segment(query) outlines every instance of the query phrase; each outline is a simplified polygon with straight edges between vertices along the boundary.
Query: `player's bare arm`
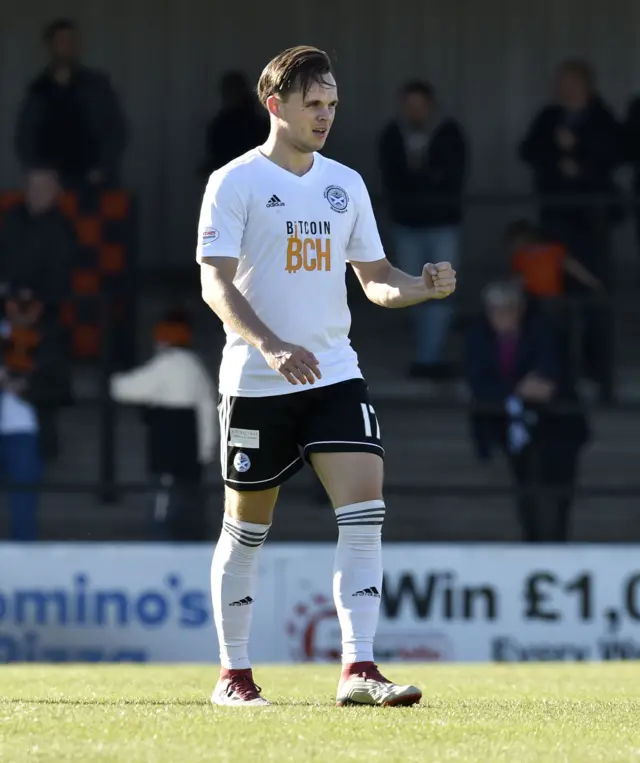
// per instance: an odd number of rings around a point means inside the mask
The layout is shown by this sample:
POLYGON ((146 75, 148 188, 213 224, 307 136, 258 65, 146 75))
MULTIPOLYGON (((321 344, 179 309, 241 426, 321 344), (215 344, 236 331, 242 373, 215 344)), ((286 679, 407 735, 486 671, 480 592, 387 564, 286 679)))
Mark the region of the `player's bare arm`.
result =
POLYGON ((261 352, 270 367, 279 373, 292 385, 304 384, 314 384, 316 378, 321 378, 318 362, 315 356, 304 348, 285 342, 273 333, 260 319, 244 297, 232 283, 237 267, 237 260, 233 258, 217 257, 203 259, 201 266, 201 283, 203 299, 224 324, 261 352))
POLYGON ((350 262, 368 299, 375 304, 388 308, 399 308, 406 307, 434 299, 444 299, 453 293, 456 287, 456 272, 449 263, 425 264, 422 276, 412 276, 392 266, 388 259, 384 258, 371 262, 350 262))

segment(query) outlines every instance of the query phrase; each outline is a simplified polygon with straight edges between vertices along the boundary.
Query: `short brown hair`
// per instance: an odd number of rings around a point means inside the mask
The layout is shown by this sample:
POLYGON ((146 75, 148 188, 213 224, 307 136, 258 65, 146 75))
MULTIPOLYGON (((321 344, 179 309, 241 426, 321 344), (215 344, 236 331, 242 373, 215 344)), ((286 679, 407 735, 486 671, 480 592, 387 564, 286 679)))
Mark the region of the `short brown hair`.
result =
POLYGON ((267 99, 273 95, 285 98, 293 92, 300 88, 304 97, 313 83, 328 85, 327 75, 333 74, 331 61, 327 53, 317 48, 310 46, 296 46, 282 52, 269 62, 263 71, 259 79, 256 90, 260 102, 266 106, 267 99))

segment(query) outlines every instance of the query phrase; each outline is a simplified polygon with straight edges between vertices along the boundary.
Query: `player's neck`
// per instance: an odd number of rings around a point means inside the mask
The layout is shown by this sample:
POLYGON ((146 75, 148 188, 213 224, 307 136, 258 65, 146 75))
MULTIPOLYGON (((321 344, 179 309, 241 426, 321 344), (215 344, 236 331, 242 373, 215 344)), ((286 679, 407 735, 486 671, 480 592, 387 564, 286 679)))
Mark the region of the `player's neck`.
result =
POLYGON ((262 154, 271 161, 282 168, 298 176, 302 176, 309 172, 313 165, 314 161, 314 157, 313 153, 302 153, 275 136, 271 135, 267 140, 259 149, 262 154))

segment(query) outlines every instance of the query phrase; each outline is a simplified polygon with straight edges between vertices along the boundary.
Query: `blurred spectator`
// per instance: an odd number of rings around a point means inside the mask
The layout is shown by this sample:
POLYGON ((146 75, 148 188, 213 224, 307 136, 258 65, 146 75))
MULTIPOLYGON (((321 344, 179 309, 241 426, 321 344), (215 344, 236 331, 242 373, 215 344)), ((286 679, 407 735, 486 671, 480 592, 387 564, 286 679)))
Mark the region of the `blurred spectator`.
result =
MULTIPOLYGON (((533 121, 520 148, 520 157, 532 168, 535 190, 540 195, 572 196, 584 199, 600 195, 620 196, 612 175, 623 158, 621 126, 595 89, 595 77, 590 65, 580 61, 567 61, 557 70, 555 102, 543 108, 533 121)), ((541 223, 547 234, 560 238, 580 262, 601 278, 607 269, 608 233, 611 222, 618 221, 622 213, 620 204, 613 203, 601 210, 591 206, 543 202, 541 206, 541 223)))
POLYGON ((222 107, 207 127, 206 138, 206 156, 202 172, 207 176, 217 169, 264 142, 269 135, 269 123, 252 91, 250 84, 245 74, 239 71, 231 71, 224 74, 220 82, 220 95, 222 107))
POLYGON ((35 167, 46 166, 55 169, 65 187, 74 188, 107 184, 118 184, 121 164, 127 140, 125 120, 117 97, 107 76, 103 73, 83 66, 79 60, 79 45, 77 27, 70 19, 58 19, 48 25, 44 33, 44 41, 50 53, 50 61, 46 68, 30 85, 18 119, 16 137, 17 153, 25 171, 35 167))
POLYGON ((2 481, 8 481, 9 485, 8 495, 9 499, 10 525, 9 538, 15 541, 36 541, 38 536, 37 521, 39 497, 36 490, 20 490, 12 487, 12 482, 35 488, 41 479, 43 469, 39 444, 39 429, 37 415, 33 405, 23 398, 25 383, 23 378, 13 378, 3 370, 0 373, 0 464, 2 481))
MULTIPOLYGON (((464 136, 458 123, 441 112, 431 85, 417 81, 406 84, 400 91, 399 116, 382 131, 379 144, 379 160, 384 191, 387 196, 398 263, 403 270, 414 275, 421 274, 424 263, 446 261, 456 266, 459 258, 460 228, 463 214, 461 200, 467 162, 467 150, 464 136)), ((418 377, 443 378, 451 372, 442 361, 446 336, 452 316, 453 304, 450 300, 423 304, 412 308, 416 339, 415 356, 409 374, 418 377)))
MULTIPOLYGON (((29 288, 17 288, 6 299, 0 334, 2 338, 0 385, 0 457, 3 474, 12 482, 35 485, 40 481, 43 468, 42 455, 55 435, 55 414, 66 393, 66 379, 60 357, 57 326, 46 319, 44 307, 29 288)), ((38 492, 16 490, 9 491, 12 537, 17 540, 37 540, 38 492)))
MULTIPOLYGON (((544 108, 534 120, 520 150, 521 158, 533 168, 535 190, 541 195, 575 196, 585 200, 606 194, 613 199, 611 203, 593 206, 541 202, 541 222, 546 234, 564 243, 575 258, 610 290, 613 279, 612 264, 609 254, 611 225, 622 220, 623 208, 618 200, 620 194, 613 177, 615 169, 623 159, 622 129, 595 89, 595 76, 587 63, 570 60, 559 67, 556 78, 556 102, 544 108)), ((605 307, 585 309, 585 362, 588 375, 602 384, 601 393, 606 400, 611 392, 611 340, 610 315, 605 307)), ((580 293, 585 291, 581 283, 568 284, 569 292, 580 293)))
POLYGON ((153 515, 156 539, 161 540, 188 541, 204 541, 206 534, 205 504, 201 488, 204 467, 213 459, 217 434, 215 386, 198 355, 191 348, 191 331, 188 317, 181 311, 172 311, 155 328, 156 355, 142 366, 127 372, 115 374, 111 380, 111 396, 118 402, 143 406, 147 435, 147 451, 148 469, 158 486, 153 515))
POLYGON ((49 310, 57 311, 62 301, 69 297, 71 269, 77 246, 76 234, 72 225, 61 212, 58 206, 60 190, 56 174, 49 170, 35 169, 27 173, 25 187, 25 201, 8 212, 0 230, 0 282, 10 287, 22 287, 31 289, 49 310))
POLYGON ((544 235, 540 228, 526 220, 520 220, 511 224, 506 230, 506 242, 512 272, 521 277, 524 290, 527 295, 536 299, 543 300, 557 298, 565 293, 565 275, 568 275, 596 292, 602 288, 601 282, 597 279, 577 260, 569 252, 564 244, 544 235))
POLYGON ((466 353, 467 377, 474 403, 489 408, 472 414, 475 442, 479 459, 488 461, 496 444, 505 453, 518 488, 523 491, 518 497, 517 506, 524 539, 529 542, 559 542, 568 540, 570 513, 577 476, 579 454, 588 437, 587 424, 554 327, 539 310, 527 309, 519 285, 512 283, 489 285, 483 292, 485 314, 470 329, 466 353), (573 406, 573 410, 552 409, 552 406, 573 406))
POLYGON ((71 397, 71 369, 69 341, 60 319, 60 307, 69 298, 71 270, 77 246, 74 228, 61 212, 58 206, 60 188, 55 173, 47 170, 33 170, 26 175, 25 201, 9 211, 0 230, 0 280, 5 294, 27 294, 29 298, 21 297, 17 302, 21 305, 37 305, 38 324, 30 327, 46 334, 44 350, 47 369, 45 378, 51 374, 50 366, 54 365, 55 387, 46 401, 42 401, 38 412, 41 452, 46 461, 55 460, 59 450, 57 411, 61 405, 69 402, 71 397))
MULTIPOLYGON (((625 158, 631 165, 633 172, 633 192, 636 197, 640 197, 640 97, 635 97, 630 103, 628 109, 624 126, 625 138, 625 158)), ((640 204, 636 203, 634 207, 635 215, 636 237, 640 243, 640 204)))

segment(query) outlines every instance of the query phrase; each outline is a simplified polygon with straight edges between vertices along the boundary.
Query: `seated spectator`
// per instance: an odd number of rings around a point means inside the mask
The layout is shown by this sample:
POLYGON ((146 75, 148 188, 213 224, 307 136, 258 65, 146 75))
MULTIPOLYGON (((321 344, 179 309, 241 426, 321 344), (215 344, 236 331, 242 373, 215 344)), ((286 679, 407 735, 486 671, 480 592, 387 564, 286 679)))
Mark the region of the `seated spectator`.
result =
POLYGON ((544 299, 557 298, 565 293, 565 273, 596 292, 602 289, 602 283, 570 254, 565 245, 551 238, 545 237, 541 230, 527 220, 513 222, 507 229, 506 240, 512 272, 522 278, 523 287, 527 295, 535 298, 544 299))
POLYGON ((50 61, 45 69, 30 85, 19 115, 16 132, 16 145, 18 156, 25 171, 34 167, 45 166, 55 169, 63 185, 67 188, 118 184, 121 164, 127 140, 125 119, 117 97, 107 76, 103 73, 80 64, 78 34, 76 24, 68 19, 57 19, 46 27, 43 37, 50 54, 50 61))
POLYGON ((158 540, 200 541, 206 538, 205 504, 201 489, 204 467, 213 459, 217 434, 215 385, 201 360, 191 348, 191 332, 188 317, 181 311, 171 311, 155 329, 156 355, 144 365, 127 372, 115 374, 111 380, 111 395, 118 402, 143 406, 147 435, 147 458, 149 471, 158 485, 153 515, 155 535, 158 540))
MULTIPOLYGON (((385 127, 380 137, 379 160, 383 187, 388 203, 397 260, 400 268, 413 275, 420 275, 426 262, 450 262, 456 268, 459 257, 461 224, 463 218, 462 197, 468 159, 466 140, 459 123, 442 112, 431 86, 423 82, 415 81, 405 84, 400 93, 398 118, 385 127)), ((442 380, 452 375, 452 369, 447 366, 443 357, 446 339, 453 314, 453 302, 449 299, 427 303, 411 308, 415 337, 414 359, 409 369, 410 376, 442 380)))
MULTIPOLYGON (((14 290, 8 297, 4 306, 5 317, 0 330, 2 342, 0 384, 0 463, 3 474, 11 482, 34 485, 40 481, 43 469, 42 456, 47 446, 45 442, 57 409, 66 392, 64 368, 61 372, 60 354, 57 341, 59 334, 46 318, 43 304, 36 299, 32 291, 27 288, 14 290)), ((37 521, 38 493, 33 490, 16 490, 9 491, 11 522, 11 537, 15 540, 28 541, 37 540, 37 521)))
POLYGON ((9 211, 0 230, 0 282, 9 287, 21 286, 31 289, 44 304, 48 313, 57 312, 62 302, 69 297, 71 270, 77 249, 77 240, 74 228, 61 212, 58 205, 61 190, 55 172, 43 169, 34 169, 26 174, 24 203, 16 206, 9 211))
POLYGON ((222 107, 207 127, 206 138, 206 156, 203 167, 203 173, 207 178, 212 172, 264 142, 269 135, 269 122, 254 95, 246 75, 238 71, 231 71, 224 74, 220 82, 220 95, 222 107))
POLYGON ((524 539, 528 542, 562 542, 568 540, 570 512, 577 477, 579 454, 588 437, 587 424, 553 325, 540 310, 527 310, 523 295, 518 285, 513 283, 496 283, 484 289, 484 315, 470 328, 466 354, 467 379, 476 409, 472 416, 475 443, 479 459, 488 462, 496 445, 505 453, 519 491, 517 506, 524 539))

